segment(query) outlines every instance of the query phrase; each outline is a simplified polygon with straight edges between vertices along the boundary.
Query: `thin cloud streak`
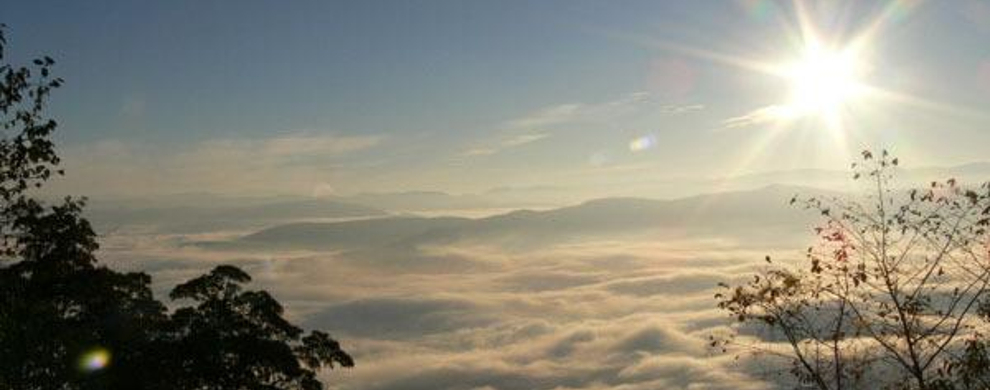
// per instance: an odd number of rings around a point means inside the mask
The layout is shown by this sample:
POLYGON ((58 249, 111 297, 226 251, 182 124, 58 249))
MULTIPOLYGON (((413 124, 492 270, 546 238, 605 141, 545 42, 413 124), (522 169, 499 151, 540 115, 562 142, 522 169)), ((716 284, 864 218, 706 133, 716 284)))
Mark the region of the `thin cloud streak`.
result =
POLYGON ((118 196, 200 192, 233 193, 248 191, 263 193, 311 193, 316 186, 327 186, 339 167, 346 165, 345 158, 381 145, 387 138, 380 135, 355 136, 300 132, 265 138, 226 138, 205 140, 177 151, 166 150, 151 144, 116 140, 107 140, 69 147, 64 153, 65 168, 70 174, 53 182, 55 191, 80 192, 92 195, 111 193, 118 196))
POLYGON ((624 95, 617 99, 596 103, 566 103, 545 107, 518 118, 506 121, 501 126, 503 133, 508 134, 491 145, 471 147, 461 153, 462 157, 493 155, 514 147, 524 145, 550 137, 554 132, 565 131, 570 126, 615 122, 621 117, 639 114, 652 110, 668 115, 683 115, 703 110, 705 106, 701 104, 671 104, 657 105, 652 94, 648 92, 632 92, 624 95), (519 134, 521 130, 529 133, 519 134))
POLYGON ((722 129, 731 129, 751 127, 769 123, 777 122, 783 120, 793 117, 792 110, 785 106, 779 105, 770 105, 765 107, 759 108, 742 115, 725 119, 722 123, 722 129))
POLYGON ((550 136, 550 134, 544 133, 535 133, 533 134, 522 134, 502 140, 499 144, 492 147, 473 148, 468 150, 463 153, 464 156, 486 156, 496 154, 505 150, 535 142, 546 138, 550 136))

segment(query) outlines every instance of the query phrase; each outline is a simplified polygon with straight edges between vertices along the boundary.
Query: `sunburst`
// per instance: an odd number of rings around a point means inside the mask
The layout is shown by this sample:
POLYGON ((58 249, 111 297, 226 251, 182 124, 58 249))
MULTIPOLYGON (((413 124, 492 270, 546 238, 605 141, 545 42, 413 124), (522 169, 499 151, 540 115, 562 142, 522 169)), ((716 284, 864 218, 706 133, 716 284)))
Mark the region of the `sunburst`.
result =
POLYGON ((790 90, 788 99, 779 112, 788 117, 805 117, 810 116, 822 118, 829 124, 839 124, 843 119, 843 113, 848 106, 865 95, 867 87, 861 79, 865 66, 855 50, 848 48, 837 50, 828 48, 816 42, 811 42, 806 48, 799 59, 782 67, 781 76, 788 80, 790 90))

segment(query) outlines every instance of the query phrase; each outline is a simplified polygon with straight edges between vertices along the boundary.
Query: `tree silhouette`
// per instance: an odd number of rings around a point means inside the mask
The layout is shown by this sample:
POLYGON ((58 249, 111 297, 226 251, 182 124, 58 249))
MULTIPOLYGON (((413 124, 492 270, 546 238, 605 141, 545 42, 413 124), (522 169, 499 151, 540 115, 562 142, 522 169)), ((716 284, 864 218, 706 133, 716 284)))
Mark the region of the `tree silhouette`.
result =
POLYGON ((0 233, 2 240, 0 267, 0 389, 322 389, 316 375, 321 368, 352 367, 353 361, 328 334, 316 330, 304 336, 303 331, 283 318, 283 307, 265 291, 244 291, 241 285, 250 281, 249 275, 234 266, 219 266, 209 273, 175 287, 170 298, 194 304, 170 311, 152 295, 150 276, 141 272, 121 273, 99 265, 94 253, 98 248, 97 236, 82 213, 86 201, 67 198, 52 207, 34 198, 29 190, 40 186, 54 174, 61 174, 51 135, 58 124, 43 115, 49 93, 63 84, 61 79, 51 77, 52 58, 44 57, 33 62, 33 68, 19 67, 6 63, 4 25, 0 25, 0 120, 5 131, 0 139, 0 233))
POLYGON ((149 287, 150 277, 142 273, 121 273, 97 266, 93 253, 97 246, 94 234, 87 221, 79 217, 81 203, 67 201, 46 211, 35 203, 27 202, 15 224, 19 233, 14 263, 0 269, 0 295, 3 299, 0 312, 0 381, 6 388, 21 389, 56 388, 105 388, 110 385, 133 385, 132 378, 113 378, 111 371, 88 373, 77 368, 77 363, 84 354, 97 347, 113 351, 115 359, 113 373, 138 372, 142 365, 141 353, 166 319, 164 306, 153 298, 149 287))
POLYGON ((314 372, 324 366, 353 366, 353 360, 326 334, 318 331, 302 338, 302 330, 282 318, 283 307, 265 291, 242 291, 241 284, 250 281, 250 276, 233 266, 218 266, 208 274, 196 278, 176 287, 170 294, 171 298, 196 302, 195 306, 179 308, 173 315, 168 334, 174 341, 169 347, 178 357, 178 367, 170 367, 180 373, 183 388, 208 389, 285 388, 300 389, 321 389, 314 372))
POLYGON ((713 339, 713 343, 748 344, 762 356, 780 358, 790 364, 790 374, 800 384, 822 389, 871 388, 910 389, 986 389, 990 383, 990 357, 983 337, 990 315, 990 235, 990 183, 969 189, 952 180, 931 183, 926 189, 895 193, 890 183, 898 161, 885 151, 877 155, 863 151, 863 164, 855 167, 854 179, 866 180, 869 191, 864 200, 810 198, 802 202, 807 208, 817 211, 825 221, 815 229, 819 242, 807 250, 806 262, 801 266, 771 264, 748 283, 730 288, 716 295, 719 307, 729 312, 742 327, 764 327, 772 338, 762 343, 759 338, 713 339))

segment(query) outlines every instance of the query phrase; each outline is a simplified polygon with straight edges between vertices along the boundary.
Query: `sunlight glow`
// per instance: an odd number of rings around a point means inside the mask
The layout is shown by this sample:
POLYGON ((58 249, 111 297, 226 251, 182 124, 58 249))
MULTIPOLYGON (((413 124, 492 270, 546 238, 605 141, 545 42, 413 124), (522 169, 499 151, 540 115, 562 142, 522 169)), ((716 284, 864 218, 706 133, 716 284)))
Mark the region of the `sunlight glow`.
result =
POLYGON ((783 76, 790 81, 791 94, 785 111, 782 115, 795 117, 806 116, 818 116, 830 123, 839 122, 844 106, 863 94, 865 88, 859 80, 863 67, 852 50, 833 51, 813 42, 806 49, 801 59, 785 67, 783 76))
MULTIPOLYGON (((648 35, 618 31, 602 31, 610 37, 646 47, 735 68, 739 70, 778 77, 784 81, 785 87, 778 100, 766 102, 723 120, 719 130, 736 129, 759 129, 760 136, 752 139, 751 144, 741 147, 740 160, 727 169, 730 175, 743 173, 778 140, 787 140, 789 148, 812 146, 832 161, 847 161, 854 154, 850 149, 851 143, 862 143, 870 134, 865 125, 869 119, 888 116, 892 110, 916 109, 975 120, 990 120, 990 116, 983 110, 890 89, 900 83, 891 84, 891 71, 875 72, 872 62, 881 51, 874 47, 883 33, 909 17, 926 0, 890 0, 869 18, 836 17, 837 8, 828 9, 834 2, 793 1, 787 7, 767 0, 737 0, 753 23, 778 22, 787 43, 765 53, 771 57, 755 56, 760 50, 736 52, 666 40, 648 35)), ((643 139, 633 139, 629 145, 630 152, 639 152, 653 145, 643 139)))

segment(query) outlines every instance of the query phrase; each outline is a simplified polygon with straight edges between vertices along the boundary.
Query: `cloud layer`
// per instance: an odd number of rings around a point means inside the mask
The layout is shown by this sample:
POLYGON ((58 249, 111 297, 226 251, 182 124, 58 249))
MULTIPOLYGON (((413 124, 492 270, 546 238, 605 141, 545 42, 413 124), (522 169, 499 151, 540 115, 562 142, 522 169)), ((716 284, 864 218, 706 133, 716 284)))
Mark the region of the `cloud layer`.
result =
POLYGON ((406 247, 389 251, 372 242, 360 251, 283 249, 218 250, 186 244, 223 233, 153 235, 125 230, 108 237, 102 258, 119 267, 151 270, 159 292, 220 262, 238 264, 255 276, 257 285, 270 291, 288 307, 290 317, 310 327, 328 330, 357 358, 358 368, 324 373, 331 388, 392 390, 403 389, 595 390, 600 389, 762 389, 772 387, 758 371, 764 368, 758 363, 709 350, 705 338, 729 325, 724 313, 716 312, 712 295, 718 281, 735 281, 759 265, 771 248, 754 243, 741 244, 717 234, 679 239, 613 235, 514 247, 503 242, 470 241, 406 247))

